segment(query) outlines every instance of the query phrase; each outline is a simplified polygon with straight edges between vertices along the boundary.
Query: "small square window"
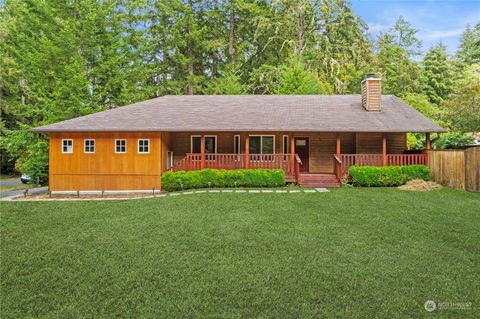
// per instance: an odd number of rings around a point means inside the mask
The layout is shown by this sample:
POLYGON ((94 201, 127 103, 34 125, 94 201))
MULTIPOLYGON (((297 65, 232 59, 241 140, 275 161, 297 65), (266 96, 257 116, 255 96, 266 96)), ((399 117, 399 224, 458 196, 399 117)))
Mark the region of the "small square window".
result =
POLYGON ((73 140, 71 139, 63 139, 62 142, 62 153, 73 153, 73 140))
POLYGON ((126 140, 124 139, 119 139, 115 140, 115 153, 126 153, 126 140))
POLYGON ((85 140, 84 141, 84 152, 87 153, 95 153, 95 140, 93 139, 87 139, 85 140))
POLYGON ((142 153, 144 154, 149 153, 149 140, 147 139, 139 139, 138 142, 138 153, 142 153))

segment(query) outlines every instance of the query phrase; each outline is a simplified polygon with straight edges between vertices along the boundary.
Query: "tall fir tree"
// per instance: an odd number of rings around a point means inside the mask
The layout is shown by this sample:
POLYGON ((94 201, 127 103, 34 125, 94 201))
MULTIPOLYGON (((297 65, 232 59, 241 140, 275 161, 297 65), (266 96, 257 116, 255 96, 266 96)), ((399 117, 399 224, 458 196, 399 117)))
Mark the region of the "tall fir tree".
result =
POLYGON ((440 104, 443 99, 447 98, 452 91, 453 87, 453 69, 447 55, 446 48, 443 44, 439 43, 428 51, 423 60, 423 67, 422 84, 423 90, 431 102, 438 104, 440 104))

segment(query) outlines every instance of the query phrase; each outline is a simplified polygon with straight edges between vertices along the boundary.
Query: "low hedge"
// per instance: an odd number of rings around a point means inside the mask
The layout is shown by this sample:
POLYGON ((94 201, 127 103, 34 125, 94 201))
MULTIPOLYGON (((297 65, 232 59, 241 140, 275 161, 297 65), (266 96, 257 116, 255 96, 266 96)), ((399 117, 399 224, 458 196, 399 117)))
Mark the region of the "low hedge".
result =
POLYGON ((253 169, 224 170, 208 169, 203 170, 170 172, 165 172, 161 178, 162 189, 166 191, 174 191, 176 190, 215 187, 275 187, 285 185, 285 174, 283 170, 253 169))
POLYGON ((408 166, 386 166, 382 167, 374 166, 351 166, 349 172, 353 186, 381 187, 398 186, 402 185, 411 180, 415 179, 430 180, 432 176, 428 167, 423 165, 412 165, 408 166))

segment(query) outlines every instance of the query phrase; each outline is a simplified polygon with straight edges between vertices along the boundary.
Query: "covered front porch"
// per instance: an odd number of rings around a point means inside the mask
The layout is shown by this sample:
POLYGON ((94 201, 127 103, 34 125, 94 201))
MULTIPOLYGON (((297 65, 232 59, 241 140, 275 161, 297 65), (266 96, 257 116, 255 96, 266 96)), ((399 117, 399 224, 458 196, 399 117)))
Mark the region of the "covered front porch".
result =
POLYGON ((376 133, 360 132, 356 133, 344 132, 333 133, 311 132, 210 132, 206 133, 172 132, 169 136, 169 168, 174 171, 189 171, 207 168, 218 169, 253 169, 257 168, 278 169, 284 169, 287 181, 308 185, 321 184, 322 180, 328 184, 338 184, 342 178, 348 178, 348 168, 353 165, 368 165, 375 166, 428 164, 428 151, 430 147, 430 138, 428 133, 425 134, 426 140, 426 150, 421 153, 408 153, 406 145, 406 133, 389 132, 385 133, 376 133))

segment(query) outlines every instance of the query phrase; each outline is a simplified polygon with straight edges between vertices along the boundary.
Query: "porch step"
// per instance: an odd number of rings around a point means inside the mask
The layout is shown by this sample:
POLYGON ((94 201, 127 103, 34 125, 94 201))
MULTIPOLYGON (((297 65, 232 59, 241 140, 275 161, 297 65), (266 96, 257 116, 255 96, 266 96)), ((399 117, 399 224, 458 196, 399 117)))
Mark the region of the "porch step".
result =
POLYGON ((340 185, 339 181, 338 180, 334 174, 300 174, 298 180, 298 184, 302 187, 324 187, 328 188, 333 187, 339 187, 340 185))

